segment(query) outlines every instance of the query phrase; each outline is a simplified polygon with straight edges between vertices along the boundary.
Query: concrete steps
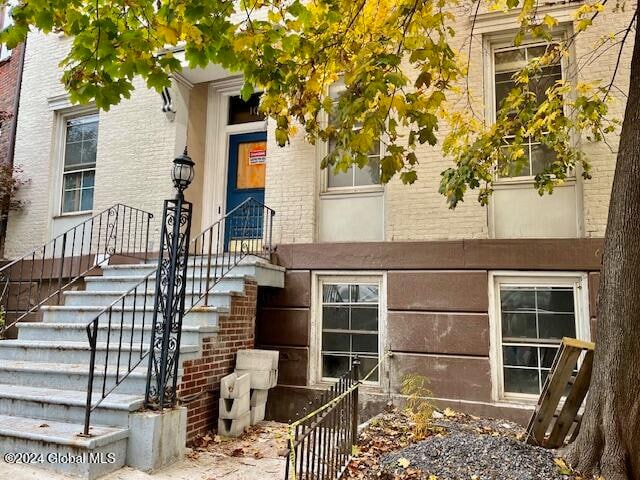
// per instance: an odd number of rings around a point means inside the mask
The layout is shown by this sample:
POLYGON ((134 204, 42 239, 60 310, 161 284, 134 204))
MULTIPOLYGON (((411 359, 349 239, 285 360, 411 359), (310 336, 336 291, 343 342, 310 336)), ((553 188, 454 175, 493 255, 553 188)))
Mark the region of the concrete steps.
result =
POLYGON ((125 462, 129 429, 98 426, 93 427, 89 438, 79 436, 78 424, 54 421, 28 417, 7 415, 1 414, 0 422, 0 456, 10 453, 23 452, 27 453, 32 466, 92 479, 121 468, 125 462))
MULTIPOLYGON (((147 373, 148 357, 141 358, 148 349, 153 316, 156 263, 128 265, 107 265, 102 267, 103 276, 85 277, 85 290, 64 291, 62 305, 41 307, 42 323, 23 322, 18 325, 18 339, 0 341, 0 453, 27 452, 37 459, 43 454, 43 461, 31 465, 91 479, 118 469, 129 462, 126 451, 141 442, 139 429, 129 430, 143 404, 147 373), (99 316, 98 329, 93 404, 102 398, 103 382, 106 392, 115 388, 92 412, 90 437, 78 436, 83 429, 91 350, 88 343, 86 325, 99 316), (109 317, 103 310, 150 274, 146 291, 137 293, 134 312, 132 295, 126 295, 124 305, 119 304, 111 310, 111 334, 108 329, 109 317), (127 372, 130 364, 134 370, 123 380, 122 375, 127 372)), ((204 258, 190 259, 186 287, 188 304, 205 288, 208 270, 210 280, 224 271, 225 276, 209 293, 209 307, 195 306, 183 319, 180 361, 200 358, 202 339, 217 335, 220 316, 229 314, 233 296, 244 293, 245 279, 251 279, 264 286, 282 287, 284 283, 284 269, 269 264, 261 258, 249 256, 231 271, 220 267, 221 257, 209 267, 204 258)))

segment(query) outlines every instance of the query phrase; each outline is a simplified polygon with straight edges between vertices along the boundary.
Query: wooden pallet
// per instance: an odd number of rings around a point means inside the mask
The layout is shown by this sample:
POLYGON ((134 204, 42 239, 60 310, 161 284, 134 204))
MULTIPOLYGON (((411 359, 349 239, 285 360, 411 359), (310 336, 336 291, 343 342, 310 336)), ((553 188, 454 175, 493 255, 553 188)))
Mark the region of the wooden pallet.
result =
POLYGON ((581 417, 577 415, 589 389, 593 362, 594 348, 594 343, 564 337, 540 396, 537 405, 527 428, 527 442, 531 444, 551 448, 558 448, 564 445, 566 437, 571 432, 571 442, 579 432, 581 417), (575 376, 572 374, 577 367, 582 352, 586 352, 575 376), (568 385, 569 389, 563 404, 559 407, 560 402, 567 389, 568 385))

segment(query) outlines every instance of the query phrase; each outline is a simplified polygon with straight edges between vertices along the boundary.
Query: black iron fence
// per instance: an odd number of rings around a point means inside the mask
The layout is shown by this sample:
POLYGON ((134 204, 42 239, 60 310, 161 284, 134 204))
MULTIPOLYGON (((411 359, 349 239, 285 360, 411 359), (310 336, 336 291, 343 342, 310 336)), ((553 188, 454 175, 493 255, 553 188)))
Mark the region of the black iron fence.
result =
MULTIPOLYGON (((92 413, 141 363, 149 354, 153 333, 164 336, 164 315, 156 315, 155 299, 157 268, 101 311, 86 327, 88 340, 91 350, 85 414, 84 434, 89 434, 92 413)), ((272 250, 272 224, 275 211, 251 198, 232 210, 189 242, 189 256, 182 255, 186 260, 186 276, 180 276, 179 295, 169 301, 173 303, 187 300, 180 309, 185 314, 197 305, 209 305, 211 291, 224 277, 248 255, 252 255, 269 258, 272 250)), ((155 351, 164 364, 164 372, 175 372, 179 364, 180 329, 172 327, 169 331, 170 338, 165 343, 171 350, 171 355, 163 356, 162 352, 155 351)), ((149 386, 149 381, 157 383, 158 372, 162 370, 157 362, 152 362, 148 370, 143 372, 149 386)), ((163 384, 171 389, 162 395, 169 399, 175 398, 175 382, 164 379, 163 384)), ((166 251, 160 264, 165 264, 170 255, 166 251)), ((158 313, 166 307, 159 304, 158 313)), ((156 385, 154 398, 159 391, 156 385)), ((157 345, 156 351, 164 347, 157 345)), ((164 294, 162 301, 167 302, 164 294)))
POLYGON ((333 386, 324 392, 308 406, 303 418, 291 424, 288 458, 285 471, 285 480, 333 480, 341 477, 351 458, 353 448, 357 439, 359 387, 360 383, 360 361, 356 358, 351 369, 339 378, 333 386))
POLYGON ((272 251, 272 238, 273 220, 275 211, 253 198, 249 198, 230 211, 222 218, 196 236, 191 242, 188 265, 192 270, 193 274, 187 286, 190 295, 186 305, 187 312, 197 305, 210 306, 210 293, 215 285, 247 256, 251 255, 270 259, 272 251))
POLYGON ((146 259, 148 255, 148 245, 150 221, 153 217, 151 213, 122 204, 116 204, 59 235, 49 242, 27 254, 11 262, 0 269, 0 303, 4 309, 4 321, 0 326, 0 338, 4 337, 7 330, 46 303, 53 301, 60 303, 62 292, 93 269, 105 263, 113 255, 133 256, 146 259))

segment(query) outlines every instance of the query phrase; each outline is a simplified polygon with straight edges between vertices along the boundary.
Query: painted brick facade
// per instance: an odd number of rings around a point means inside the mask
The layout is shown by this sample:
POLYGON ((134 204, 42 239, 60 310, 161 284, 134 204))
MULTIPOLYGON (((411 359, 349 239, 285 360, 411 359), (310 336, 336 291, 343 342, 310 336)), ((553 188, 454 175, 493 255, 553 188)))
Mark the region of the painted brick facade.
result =
POLYGON ((188 441, 192 441, 197 435, 202 435, 213 429, 218 415, 217 401, 219 397, 220 379, 233 371, 235 366, 235 355, 238 350, 254 348, 254 338, 256 314, 257 288, 256 282, 251 280, 245 280, 245 294, 232 296, 230 314, 219 316, 219 330, 216 336, 205 338, 202 345, 202 354, 200 358, 183 362, 184 374, 179 389, 179 396, 188 400, 185 402, 188 409, 187 418, 187 435, 188 441), (189 401, 190 396, 193 400, 189 401))
MULTIPOLYGON (((23 45, 18 45, 12 52, 11 56, 0 63, 0 111, 15 115, 14 109, 16 96, 18 92, 18 82, 23 45)), ((12 119, 8 119, 0 128, 0 163, 4 163, 9 160, 12 133, 11 122, 12 119)))

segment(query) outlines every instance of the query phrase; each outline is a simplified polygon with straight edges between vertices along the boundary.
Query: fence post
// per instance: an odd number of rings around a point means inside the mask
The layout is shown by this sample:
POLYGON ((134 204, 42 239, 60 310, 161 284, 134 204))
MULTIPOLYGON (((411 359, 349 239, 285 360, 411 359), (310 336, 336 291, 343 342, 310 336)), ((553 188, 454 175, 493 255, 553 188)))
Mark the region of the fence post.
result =
POLYGON ((352 426, 351 424, 352 432, 352 446, 357 443, 357 430, 358 426, 359 406, 359 386, 357 385, 360 380, 360 360, 358 356, 355 356, 353 362, 353 380, 355 387, 352 393, 352 426))

